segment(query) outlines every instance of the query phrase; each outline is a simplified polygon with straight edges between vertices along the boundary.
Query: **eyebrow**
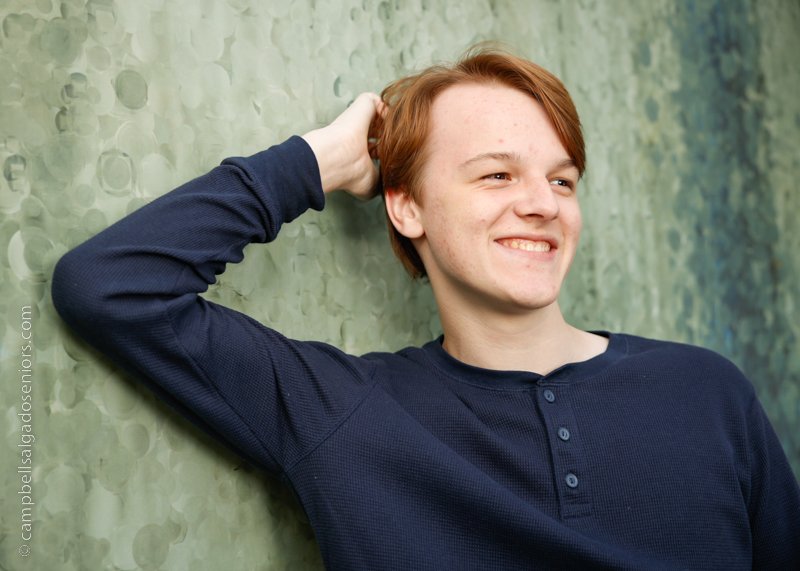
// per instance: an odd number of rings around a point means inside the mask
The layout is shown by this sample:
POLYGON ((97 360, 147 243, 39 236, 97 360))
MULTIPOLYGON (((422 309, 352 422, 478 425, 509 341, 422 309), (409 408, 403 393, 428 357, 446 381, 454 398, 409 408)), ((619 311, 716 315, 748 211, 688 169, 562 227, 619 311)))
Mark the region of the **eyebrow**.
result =
POLYGON ((472 157, 463 162, 458 168, 463 169, 471 165, 471 164, 485 160, 509 161, 518 163, 522 161, 520 155, 516 153, 504 152, 485 152, 472 157))
POLYGON ((575 162, 572 158, 566 158, 557 162, 554 166, 552 170, 560 170, 565 169, 572 168, 577 170, 577 166, 575 162))
MULTIPOLYGON (((486 160, 508 161, 516 163, 522 163, 522 158, 518 153, 504 152, 486 152, 477 155, 468 159, 459 165, 458 169, 465 169, 474 163, 486 160)), ((567 168, 577 168, 574 160, 568 157, 556 162, 550 170, 561 170, 567 168)))

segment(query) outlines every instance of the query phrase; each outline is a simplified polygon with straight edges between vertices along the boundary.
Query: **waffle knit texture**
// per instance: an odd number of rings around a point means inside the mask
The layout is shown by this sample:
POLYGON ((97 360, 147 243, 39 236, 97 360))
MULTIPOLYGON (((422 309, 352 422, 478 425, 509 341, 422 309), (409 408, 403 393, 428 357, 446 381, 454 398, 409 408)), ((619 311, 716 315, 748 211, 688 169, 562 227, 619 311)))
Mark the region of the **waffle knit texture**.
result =
POLYGON ((641 570, 706 569, 800 569, 800 492, 783 451, 748 380, 729 361, 706 349, 610 333, 608 351, 590 360, 564 366, 544 376, 528 372, 487 370, 461 363, 444 352, 440 338, 420 347, 353 357, 325 343, 293 341, 247 316, 199 297, 230 262, 241 262, 246 244, 274 240, 282 224, 324 204, 317 161, 303 138, 294 138, 250 157, 226 159, 219 167, 149 203, 65 255, 56 265, 51 289, 56 309, 75 332, 137 377, 198 426, 216 435, 254 464, 280 474, 296 492, 315 531, 326 567, 340 570, 593 569, 641 570))

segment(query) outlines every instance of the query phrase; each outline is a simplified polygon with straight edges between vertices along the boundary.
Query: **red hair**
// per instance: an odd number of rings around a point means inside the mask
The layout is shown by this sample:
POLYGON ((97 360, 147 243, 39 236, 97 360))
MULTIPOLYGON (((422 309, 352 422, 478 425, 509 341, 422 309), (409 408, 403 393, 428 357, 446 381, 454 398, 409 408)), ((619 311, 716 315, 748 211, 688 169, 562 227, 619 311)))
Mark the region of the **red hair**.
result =
MULTIPOLYGON (((579 117, 570 95, 560 80, 543 68, 532 62, 497 49, 478 47, 470 50, 457 62, 450 66, 439 65, 428 68, 421 72, 395 81, 384 89, 381 96, 387 106, 387 111, 377 129, 377 154, 380 160, 382 188, 407 193, 418 201, 420 194, 420 179, 426 159, 426 143, 430 129, 431 109, 436 96, 447 88, 458 84, 473 83, 501 84, 528 94, 543 107, 565 149, 582 176, 585 169, 585 150, 579 117)), ((412 242, 396 230, 387 216, 391 245, 396 255, 413 278, 423 277, 427 274, 424 265, 412 242)))

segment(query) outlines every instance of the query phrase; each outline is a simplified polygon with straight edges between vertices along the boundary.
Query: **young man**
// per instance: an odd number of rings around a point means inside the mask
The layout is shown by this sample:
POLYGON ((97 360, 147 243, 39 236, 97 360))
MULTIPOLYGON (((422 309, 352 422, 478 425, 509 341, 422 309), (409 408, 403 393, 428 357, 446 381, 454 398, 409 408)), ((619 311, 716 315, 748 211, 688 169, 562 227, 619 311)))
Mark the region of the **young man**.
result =
POLYGON ((450 68, 436 67, 391 85, 382 96, 363 94, 330 125, 247 158, 229 159, 213 171, 159 198, 65 255, 54 270, 53 297, 58 311, 77 332, 139 376, 174 406, 261 466, 281 474, 297 493, 315 530, 324 560, 330 569, 787 569, 800 567, 800 491, 750 383, 727 361, 704 349, 623 335, 581 332, 564 321, 556 299, 577 247, 581 224, 576 188, 585 164, 579 120, 567 91, 555 77, 528 61, 498 52, 477 52, 450 68), (377 135, 383 191, 395 249, 412 275, 428 275, 440 312, 444 335, 422 347, 355 357, 326 344, 291 340, 248 317, 198 297, 229 262, 240 262, 245 244, 273 240, 282 224, 324 204, 324 193, 342 188, 361 198, 375 194, 377 177, 369 135, 377 135))

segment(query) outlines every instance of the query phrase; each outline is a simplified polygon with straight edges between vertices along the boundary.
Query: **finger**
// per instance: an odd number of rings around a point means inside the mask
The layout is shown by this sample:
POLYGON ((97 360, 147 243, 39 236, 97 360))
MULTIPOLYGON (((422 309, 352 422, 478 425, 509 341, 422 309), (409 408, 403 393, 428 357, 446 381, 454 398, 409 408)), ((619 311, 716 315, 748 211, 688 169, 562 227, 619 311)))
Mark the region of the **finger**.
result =
POLYGON ((374 93, 366 92, 359 95, 350 105, 341 116, 355 123, 362 129, 367 130, 370 124, 378 113, 378 105, 381 101, 379 96, 374 93))
POLYGON ((368 138, 368 153, 370 157, 374 160, 378 158, 377 150, 378 144, 378 140, 374 138, 368 138))
POLYGON ((374 102, 376 111, 376 116, 374 116, 368 131, 368 138, 376 143, 378 138, 383 132, 383 123, 388 111, 388 107, 382 99, 378 95, 377 98, 374 102))
POLYGON ((356 98, 362 98, 371 101, 373 105, 377 108, 382 101, 381 97, 377 94, 373 92, 363 92, 356 98))
POLYGON ((379 101, 377 102, 376 109, 378 113, 378 114, 381 118, 385 118, 387 113, 388 113, 388 106, 385 101, 379 98, 379 101))

